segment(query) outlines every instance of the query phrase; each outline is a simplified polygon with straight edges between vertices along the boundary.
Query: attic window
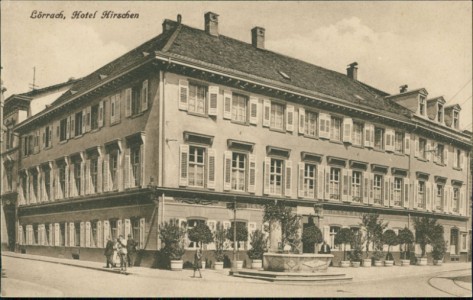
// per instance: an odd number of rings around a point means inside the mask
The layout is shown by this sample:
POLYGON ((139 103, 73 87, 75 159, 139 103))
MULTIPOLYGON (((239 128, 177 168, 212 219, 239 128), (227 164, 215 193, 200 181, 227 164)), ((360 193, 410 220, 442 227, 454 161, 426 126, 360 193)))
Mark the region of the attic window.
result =
POLYGON ((283 78, 287 80, 291 80, 290 76, 288 75, 284 72, 280 70, 278 71, 279 73, 283 78))
POLYGON ((420 96, 419 105, 419 111, 420 115, 425 115, 425 98, 424 96, 420 96))
POLYGON ((440 104, 438 104, 438 108, 437 121, 439 122, 443 122, 443 106, 440 104))
POLYGON ((453 127, 457 129, 459 128, 459 113, 458 111, 454 111, 453 114, 453 127))

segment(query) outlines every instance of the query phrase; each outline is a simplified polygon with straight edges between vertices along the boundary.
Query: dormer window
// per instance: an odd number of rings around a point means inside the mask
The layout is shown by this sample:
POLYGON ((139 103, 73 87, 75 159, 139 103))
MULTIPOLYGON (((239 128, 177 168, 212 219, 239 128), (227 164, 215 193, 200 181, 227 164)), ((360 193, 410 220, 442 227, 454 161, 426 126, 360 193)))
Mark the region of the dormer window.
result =
POLYGON ((443 121, 443 105, 439 104, 438 105, 437 120, 440 123, 444 122, 443 121))
POLYGON ((453 114, 453 127, 456 129, 460 128, 459 127, 459 113, 458 111, 454 111, 453 114))
POLYGON ((425 115, 425 98, 424 96, 420 96, 419 107, 419 112, 421 116, 425 115))

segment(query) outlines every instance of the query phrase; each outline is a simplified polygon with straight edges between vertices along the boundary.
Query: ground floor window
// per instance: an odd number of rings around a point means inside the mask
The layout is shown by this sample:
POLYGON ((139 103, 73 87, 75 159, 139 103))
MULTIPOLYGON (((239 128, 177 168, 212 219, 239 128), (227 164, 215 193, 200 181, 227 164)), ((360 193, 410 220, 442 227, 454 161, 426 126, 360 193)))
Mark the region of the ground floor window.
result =
POLYGON ((79 247, 80 245, 80 224, 81 223, 77 222, 75 223, 74 224, 74 246, 79 247))
POLYGON ((374 191, 374 203, 382 205, 382 194, 383 179, 381 175, 374 175, 374 187, 373 185, 374 191))
POLYGON ((92 221, 91 222, 91 247, 97 247, 98 237, 98 221, 96 220, 92 221))
POLYGON ((138 218, 134 218, 131 220, 132 228, 132 236, 136 243, 139 240, 140 236, 140 219, 138 218))
MULTIPOLYGON (((201 219, 189 219, 187 222, 187 231, 188 231, 196 226, 200 223, 204 223, 205 225, 205 220, 201 219)), ((189 240, 188 239, 187 248, 196 249, 200 247, 200 244, 197 242, 193 242, 189 240)))
POLYGON ((393 191, 394 205, 397 206, 401 206, 402 198, 402 193, 403 179, 401 178, 396 178, 398 177, 394 178, 394 187, 393 191))
POLYGON ((340 227, 338 226, 330 226, 330 246, 332 249, 333 250, 337 250, 339 249, 338 245, 335 244, 335 238, 336 234, 340 231, 340 227))
POLYGON ((66 241, 65 236, 66 232, 65 227, 65 223, 60 223, 60 246, 64 246, 66 245, 66 241))

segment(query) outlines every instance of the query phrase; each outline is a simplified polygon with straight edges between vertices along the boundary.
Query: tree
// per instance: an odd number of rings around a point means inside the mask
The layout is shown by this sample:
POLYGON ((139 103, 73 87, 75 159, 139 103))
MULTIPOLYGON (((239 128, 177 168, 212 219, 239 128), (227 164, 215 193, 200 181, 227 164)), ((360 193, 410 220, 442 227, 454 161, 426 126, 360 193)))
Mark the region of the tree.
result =
POLYGON ((353 240, 354 236, 354 234, 352 230, 348 228, 342 228, 335 236, 334 244, 343 244, 344 248, 344 261, 346 261, 346 244, 351 244, 353 240))
POLYGON ((214 233, 214 238, 215 248, 214 252, 216 261, 219 262, 223 262, 224 260, 224 252, 226 249, 226 243, 225 245, 227 233, 223 226, 220 222, 218 222, 214 233))
POLYGON ((292 253, 299 253, 300 239, 298 232, 300 225, 300 221, 301 217, 296 215, 292 213, 292 208, 286 205, 281 201, 278 202, 271 202, 264 205, 264 211, 263 222, 268 222, 271 224, 274 222, 279 222, 281 229, 281 240, 283 249, 286 244, 290 245, 292 253))
POLYGON ((311 247, 315 245, 315 249, 319 248, 318 247, 318 244, 323 242, 323 237, 322 233, 318 227, 314 224, 311 224, 303 229, 302 238, 302 243, 311 247))
POLYGON ((352 240, 351 246, 351 250, 349 254, 350 259, 352 262, 355 261, 361 262, 362 259, 363 245, 366 241, 366 240, 362 235, 362 234, 358 232, 359 233, 354 234, 354 238, 352 240))
POLYGON ((164 222, 159 228, 159 235, 162 242, 164 243, 163 252, 169 260, 180 260, 185 253, 184 244, 184 240, 186 231, 183 227, 179 226, 179 223, 177 219, 173 219, 168 222, 164 222))
POLYGON ((435 229, 437 226, 437 219, 425 217, 418 218, 417 216, 414 220, 414 225, 416 232, 416 240, 419 244, 422 252, 421 256, 425 258, 426 250, 426 246, 432 243, 433 239, 437 233, 434 231, 437 230, 437 231, 440 229, 435 229))
POLYGON ((191 241, 199 244, 201 249, 203 249, 203 244, 213 243, 213 238, 212 233, 209 227, 203 222, 198 222, 197 225, 188 231, 188 237, 191 241))
POLYGON ((398 236, 396 234, 393 230, 389 229, 384 232, 382 237, 383 243, 384 244, 388 245, 388 253, 386 259, 389 260, 393 260, 392 253, 391 255, 390 250, 391 246, 394 246, 399 244, 398 236))
POLYGON ((382 245, 381 241, 382 239, 382 234, 384 230, 388 226, 388 222, 384 223, 382 219, 379 219, 379 214, 375 213, 364 213, 362 216, 362 221, 360 225, 366 232, 366 257, 369 258, 369 245, 371 242, 374 250, 380 250, 380 245, 382 251, 382 245))
POLYGON ((252 249, 248 250, 248 255, 250 259, 261 259, 263 258, 263 254, 267 251, 267 239, 264 233, 260 230, 256 230, 251 234, 250 241, 251 248, 252 249))
POLYGON ((249 240, 248 239, 248 231, 245 223, 239 222, 237 222, 236 229, 236 238, 235 240, 234 237, 234 224, 233 222, 231 227, 227 232, 227 239, 228 239, 232 242, 236 240, 237 245, 236 245, 238 252, 240 247, 239 246, 240 242, 249 240))
POLYGON ((414 241, 414 236, 411 230, 409 230, 406 226, 405 228, 399 231, 398 237, 398 241, 402 248, 401 249, 401 259, 409 259, 408 255, 409 249, 409 245, 411 245, 414 241), (404 247, 401 246, 404 245, 404 247))
POLYGON ((432 255, 434 260, 442 260, 446 252, 447 248, 447 243, 444 239, 444 229, 442 225, 438 224, 436 224, 432 231, 432 255))

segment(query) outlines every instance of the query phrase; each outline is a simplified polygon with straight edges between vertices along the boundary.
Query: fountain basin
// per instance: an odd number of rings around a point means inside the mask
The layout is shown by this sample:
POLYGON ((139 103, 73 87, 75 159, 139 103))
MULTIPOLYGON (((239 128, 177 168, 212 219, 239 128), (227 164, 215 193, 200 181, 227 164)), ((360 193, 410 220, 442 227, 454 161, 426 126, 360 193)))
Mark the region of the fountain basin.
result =
POLYGON ((297 254, 275 253, 264 253, 263 258, 263 267, 265 271, 286 272, 322 272, 327 270, 333 258, 333 254, 297 254))

